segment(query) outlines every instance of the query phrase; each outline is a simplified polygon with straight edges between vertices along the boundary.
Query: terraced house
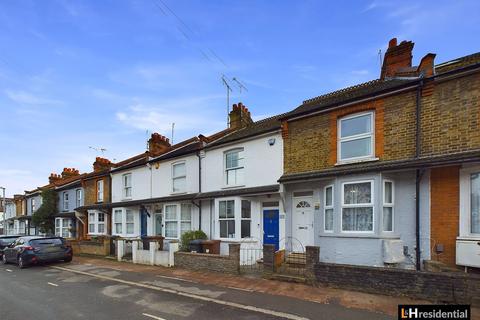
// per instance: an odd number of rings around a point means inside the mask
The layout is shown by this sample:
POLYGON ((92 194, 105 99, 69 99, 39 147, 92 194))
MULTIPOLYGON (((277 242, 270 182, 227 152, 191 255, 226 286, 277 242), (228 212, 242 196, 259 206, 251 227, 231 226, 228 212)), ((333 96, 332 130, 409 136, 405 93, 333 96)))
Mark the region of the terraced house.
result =
POLYGON ((435 65, 435 54, 426 54, 416 67, 412 65, 413 42, 405 41, 398 44, 396 39, 391 39, 378 79, 306 100, 297 108, 281 117, 284 143, 284 173, 280 180, 285 190, 288 233, 306 245, 320 245, 320 260, 326 262, 378 266, 392 265, 399 267, 420 269, 423 261, 432 260, 451 266, 464 266, 479 267, 478 242, 480 238, 480 103, 480 53, 435 65))

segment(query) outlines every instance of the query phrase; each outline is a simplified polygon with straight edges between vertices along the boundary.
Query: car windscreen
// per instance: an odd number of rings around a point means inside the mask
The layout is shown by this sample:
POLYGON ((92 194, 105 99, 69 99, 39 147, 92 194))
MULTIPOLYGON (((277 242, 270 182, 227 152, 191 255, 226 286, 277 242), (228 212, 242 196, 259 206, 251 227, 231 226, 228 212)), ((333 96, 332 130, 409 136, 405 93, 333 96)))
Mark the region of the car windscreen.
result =
POLYGON ((58 238, 53 238, 49 239, 40 239, 32 240, 30 241, 30 245, 34 247, 38 247, 55 246, 63 245, 63 243, 62 239, 58 238))
POLYGON ((16 241, 17 238, 3 238, 5 239, 0 239, 0 245, 5 246, 7 246, 16 241))

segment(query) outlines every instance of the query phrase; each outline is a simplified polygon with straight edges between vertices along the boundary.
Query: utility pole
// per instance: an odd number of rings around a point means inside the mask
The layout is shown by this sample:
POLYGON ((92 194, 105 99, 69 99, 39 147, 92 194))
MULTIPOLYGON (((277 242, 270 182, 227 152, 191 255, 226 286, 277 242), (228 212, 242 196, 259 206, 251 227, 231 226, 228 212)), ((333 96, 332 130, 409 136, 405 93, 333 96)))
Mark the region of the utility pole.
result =
POLYGON ((174 143, 174 131, 175 123, 172 123, 171 130, 171 145, 175 144, 174 143))
POLYGON ((7 234, 6 233, 6 188, 4 187, 0 187, 0 189, 3 189, 3 235, 7 234))

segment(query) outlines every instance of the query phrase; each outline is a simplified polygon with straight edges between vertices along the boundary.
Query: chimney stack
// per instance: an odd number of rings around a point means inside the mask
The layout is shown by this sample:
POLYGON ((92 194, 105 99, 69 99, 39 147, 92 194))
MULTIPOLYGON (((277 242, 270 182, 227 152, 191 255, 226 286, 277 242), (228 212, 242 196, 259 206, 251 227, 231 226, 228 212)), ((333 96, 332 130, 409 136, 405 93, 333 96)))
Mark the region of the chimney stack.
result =
POLYGON ((96 159, 93 165, 94 172, 102 171, 103 170, 110 169, 113 165, 113 163, 109 160, 105 158, 100 157, 96 157, 96 159))
POLYGON ((381 71, 380 79, 383 80, 386 78, 391 78, 400 73, 407 71, 412 67, 412 54, 414 43, 410 41, 403 41, 397 45, 397 40, 398 39, 394 38, 389 41, 389 46, 385 54, 381 71))
POLYGON ((49 177, 49 184, 53 184, 62 180, 63 179, 61 175, 53 173, 51 173, 49 177))
POLYGON ((74 168, 64 168, 61 174, 63 180, 64 179, 65 179, 76 176, 79 176, 79 170, 78 170, 74 168))
POLYGON ((171 146, 169 139, 164 136, 159 134, 160 133, 153 133, 148 141, 148 151, 151 157, 156 157, 169 150, 171 146))
POLYGON ((251 115, 247 107, 246 107, 240 102, 237 104, 233 104, 233 108, 231 112, 229 114, 229 128, 233 130, 237 130, 245 127, 254 122, 251 118, 251 115))

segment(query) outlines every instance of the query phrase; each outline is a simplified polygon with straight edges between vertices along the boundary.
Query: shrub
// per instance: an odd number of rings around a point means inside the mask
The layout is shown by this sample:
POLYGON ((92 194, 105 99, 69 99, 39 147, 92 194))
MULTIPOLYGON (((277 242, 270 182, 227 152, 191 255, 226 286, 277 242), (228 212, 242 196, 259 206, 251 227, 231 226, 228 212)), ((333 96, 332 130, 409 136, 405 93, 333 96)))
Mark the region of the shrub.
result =
POLYGON ((188 252, 189 250, 189 245, 190 241, 195 240, 206 240, 207 236, 203 231, 199 230, 194 230, 196 231, 188 231, 184 233, 181 237, 181 241, 180 250, 183 251, 188 252))

